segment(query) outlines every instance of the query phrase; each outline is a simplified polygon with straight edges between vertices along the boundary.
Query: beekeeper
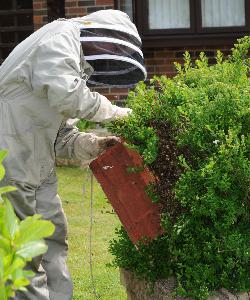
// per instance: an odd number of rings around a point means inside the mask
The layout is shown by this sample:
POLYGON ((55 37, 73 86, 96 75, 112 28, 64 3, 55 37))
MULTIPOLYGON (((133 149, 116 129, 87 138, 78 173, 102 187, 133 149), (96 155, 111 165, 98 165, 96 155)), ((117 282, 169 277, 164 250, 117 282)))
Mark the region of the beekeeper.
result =
POLYGON ((79 132, 72 124, 72 119, 84 119, 99 122, 104 122, 127 116, 131 111, 126 108, 121 108, 111 104, 107 98, 96 92, 91 92, 88 86, 129 87, 146 78, 146 73, 143 63, 143 56, 140 49, 141 41, 135 26, 126 14, 120 11, 110 10, 96 12, 84 17, 66 20, 60 19, 46 25, 34 33, 16 47, 0 67, 0 149, 8 149, 9 154, 4 163, 6 170, 6 175, 2 184, 11 184, 17 187, 16 191, 8 194, 18 216, 22 219, 36 213, 42 214, 45 219, 50 220, 55 224, 56 228, 54 235, 47 239, 48 250, 45 255, 34 260, 31 267, 36 273, 27 292, 19 292, 15 299, 32 300, 67 300, 72 299, 72 283, 66 266, 67 244, 67 224, 57 192, 57 180, 55 174, 55 156, 71 158, 75 157, 83 161, 89 161, 96 157, 108 147, 118 141, 116 137, 101 138, 92 134, 79 132))

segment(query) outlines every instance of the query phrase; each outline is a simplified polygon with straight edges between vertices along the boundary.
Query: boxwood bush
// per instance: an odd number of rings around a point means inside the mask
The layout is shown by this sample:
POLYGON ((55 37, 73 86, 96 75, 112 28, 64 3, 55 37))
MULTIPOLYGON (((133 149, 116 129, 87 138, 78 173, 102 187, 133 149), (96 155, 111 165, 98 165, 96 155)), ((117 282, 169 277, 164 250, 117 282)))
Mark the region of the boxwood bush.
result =
POLYGON ((129 94, 128 100, 133 112, 128 118, 114 122, 110 127, 113 132, 125 138, 127 143, 141 154, 145 162, 157 179, 157 183, 147 188, 152 199, 157 202, 161 209, 161 216, 164 234, 156 239, 147 243, 132 244, 123 228, 117 230, 118 237, 110 243, 110 250, 114 257, 113 264, 132 271, 136 274, 153 282, 160 278, 166 278, 172 275, 176 276, 178 283, 177 294, 198 299, 206 299, 210 293, 223 287, 236 292, 250 291, 250 86, 248 76, 250 61, 247 57, 250 44, 250 37, 245 37, 239 40, 228 57, 224 57, 220 51, 216 52, 216 64, 210 65, 206 56, 202 52, 199 59, 193 62, 187 52, 184 56, 184 65, 176 64, 178 74, 172 79, 163 76, 154 78, 148 86, 140 82, 134 91, 129 94))

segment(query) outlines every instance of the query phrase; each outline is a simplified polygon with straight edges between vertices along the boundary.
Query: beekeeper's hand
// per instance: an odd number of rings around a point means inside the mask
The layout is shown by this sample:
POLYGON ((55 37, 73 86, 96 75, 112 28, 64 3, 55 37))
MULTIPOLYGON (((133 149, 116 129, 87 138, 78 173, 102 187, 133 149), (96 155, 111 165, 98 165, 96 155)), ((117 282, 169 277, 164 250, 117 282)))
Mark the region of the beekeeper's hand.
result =
POLYGON ((84 163, 89 163, 96 158, 103 152, 109 148, 120 142, 119 138, 115 136, 99 137, 91 133, 81 133, 76 139, 74 142, 74 153, 77 159, 81 160, 84 163))

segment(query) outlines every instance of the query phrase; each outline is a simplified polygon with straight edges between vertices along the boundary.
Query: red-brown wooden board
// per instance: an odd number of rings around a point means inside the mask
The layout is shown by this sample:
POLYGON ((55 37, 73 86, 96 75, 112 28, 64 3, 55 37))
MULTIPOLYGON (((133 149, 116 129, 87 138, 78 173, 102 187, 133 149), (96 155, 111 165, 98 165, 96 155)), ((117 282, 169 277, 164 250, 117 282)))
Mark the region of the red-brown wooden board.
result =
POLYGON ((138 153, 129 149, 122 144, 118 144, 105 152, 90 164, 91 170, 101 186, 133 243, 134 243, 143 238, 153 239, 163 232, 160 225, 160 216, 157 204, 153 203, 145 191, 147 185, 155 181, 155 179, 151 172, 145 167, 143 171, 137 172, 130 172, 129 169, 134 167, 138 168, 142 168, 142 159, 138 153))

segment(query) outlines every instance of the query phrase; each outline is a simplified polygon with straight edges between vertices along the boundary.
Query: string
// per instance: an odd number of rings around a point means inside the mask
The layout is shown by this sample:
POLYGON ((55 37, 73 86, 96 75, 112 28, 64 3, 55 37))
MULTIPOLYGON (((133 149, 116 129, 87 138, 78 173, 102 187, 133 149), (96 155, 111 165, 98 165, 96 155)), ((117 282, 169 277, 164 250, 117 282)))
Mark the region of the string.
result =
MULTIPOLYGON (((89 260, 90 274, 92 291, 94 296, 96 300, 99 300, 100 298, 99 294, 97 292, 94 277, 93 269, 92 250, 92 245, 93 225, 93 208, 94 180, 93 173, 91 172, 89 168, 86 169, 86 174, 84 178, 84 181, 82 189, 82 196, 83 194, 82 201, 82 206, 83 210, 84 210, 84 206, 86 195, 86 187, 90 180, 90 218, 89 237, 88 236, 89 243, 89 260)), ((83 218, 84 216, 84 211, 83 212, 83 218)))

